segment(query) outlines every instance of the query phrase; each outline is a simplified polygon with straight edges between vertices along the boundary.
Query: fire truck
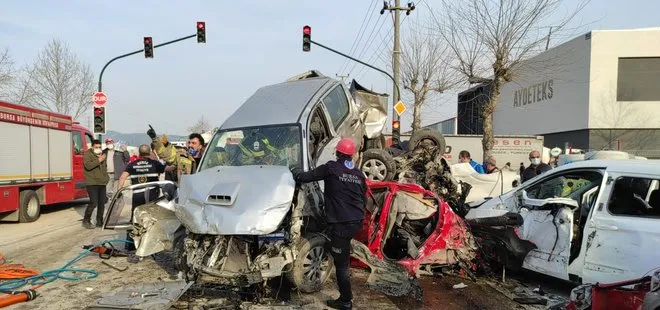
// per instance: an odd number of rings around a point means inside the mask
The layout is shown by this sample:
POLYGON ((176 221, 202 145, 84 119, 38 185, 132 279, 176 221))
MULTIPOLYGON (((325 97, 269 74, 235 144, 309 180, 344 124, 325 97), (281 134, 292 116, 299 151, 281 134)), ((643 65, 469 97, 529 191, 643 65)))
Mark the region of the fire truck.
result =
POLYGON ((84 182, 83 169, 83 154, 91 145, 93 134, 86 128, 73 121, 69 116, 8 103, 0 101, 0 163, 0 219, 9 221, 32 222, 39 218, 41 207, 88 197, 84 182))

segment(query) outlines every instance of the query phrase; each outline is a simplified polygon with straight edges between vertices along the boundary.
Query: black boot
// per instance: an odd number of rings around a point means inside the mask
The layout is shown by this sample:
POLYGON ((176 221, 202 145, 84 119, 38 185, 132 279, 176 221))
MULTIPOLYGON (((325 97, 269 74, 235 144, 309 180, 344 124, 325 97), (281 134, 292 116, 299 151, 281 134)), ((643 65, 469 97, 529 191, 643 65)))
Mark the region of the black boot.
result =
POLYGON ((334 299, 336 300, 327 300, 326 302, 327 306, 328 306, 334 309, 348 310, 352 309, 352 302, 350 301, 346 302, 339 299, 334 299))
POLYGON ((85 228, 89 229, 93 229, 95 228, 94 224, 92 224, 90 220, 83 220, 82 225, 85 228))

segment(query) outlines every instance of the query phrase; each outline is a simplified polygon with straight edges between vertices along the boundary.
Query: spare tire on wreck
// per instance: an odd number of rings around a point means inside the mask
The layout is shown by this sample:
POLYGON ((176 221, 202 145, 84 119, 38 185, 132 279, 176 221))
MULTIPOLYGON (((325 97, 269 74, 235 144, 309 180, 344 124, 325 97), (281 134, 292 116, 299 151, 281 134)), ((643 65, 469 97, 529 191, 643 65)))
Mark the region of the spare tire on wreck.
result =
POLYGON ((413 151, 418 145, 425 140, 431 142, 445 153, 446 148, 446 144, 444 136, 439 132, 435 130, 425 128, 423 129, 419 129, 414 132, 409 140, 408 146, 408 150, 413 151))
POLYGON ((382 181, 390 181, 394 179, 396 166, 393 156, 385 150, 381 149, 367 149, 362 155, 359 167, 362 172, 365 173, 366 177, 371 180, 382 181))

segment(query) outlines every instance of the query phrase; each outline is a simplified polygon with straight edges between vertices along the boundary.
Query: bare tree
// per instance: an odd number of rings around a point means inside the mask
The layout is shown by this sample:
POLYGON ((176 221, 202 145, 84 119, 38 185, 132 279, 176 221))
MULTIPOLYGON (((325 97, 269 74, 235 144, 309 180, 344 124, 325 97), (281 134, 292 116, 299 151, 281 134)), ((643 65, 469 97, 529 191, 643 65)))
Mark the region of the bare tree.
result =
POLYGON ((86 64, 71 52, 67 44, 57 39, 53 39, 41 51, 33 63, 22 70, 22 75, 14 89, 14 95, 16 103, 69 115, 77 119, 91 107, 91 95, 94 90, 94 77, 88 64, 86 64))
POLYGON ((497 106, 501 89, 504 84, 511 81, 525 60, 544 49, 549 36, 543 26, 552 26, 553 33, 561 32, 566 26, 588 2, 588 0, 580 0, 576 8, 567 15, 554 20, 564 0, 478 0, 456 1, 443 0, 442 14, 432 15, 442 38, 447 41, 456 58, 455 68, 468 79, 470 83, 489 83, 491 90, 489 98, 482 111, 483 125, 483 139, 482 143, 484 160, 490 157, 494 142, 492 118, 497 106))
POLYGON ((7 48, 0 52, 0 97, 6 96, 5 92, 9 89, 13 80, 15 71, 13 67, 14 63, 9 53, 9 49, 7 48))
POLYGON ((197 121, 194 125, 188 128, 189 132, 194 133, 203 133, 207 132, 212 129, 212 127, 209 121, 202 115, 197 121))
POLYGON ((434 35, 422 32, 417 29, 411 29, 404 42, 402 47, 401 66, 401 79, 404 89, 409 91, 413 97, 413 119, 412 128, 413 132, 421 128, 421 116, 422 108, 432 94, 438 94, 443 93, 455 86, 458 80, 455 75, 451 67, 450 56, 450 52, 447 46, 443 41, 435 39, 434 35))

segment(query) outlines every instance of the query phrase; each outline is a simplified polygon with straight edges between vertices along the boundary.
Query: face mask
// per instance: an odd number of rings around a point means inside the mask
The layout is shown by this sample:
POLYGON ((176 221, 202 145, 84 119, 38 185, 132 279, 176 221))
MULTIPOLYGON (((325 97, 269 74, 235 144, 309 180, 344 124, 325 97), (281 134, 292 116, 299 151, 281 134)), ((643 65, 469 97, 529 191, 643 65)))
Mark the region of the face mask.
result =
POLYGON ((107 149, 111 149, 110 150, 114 149, 114 145, 112 144, 108 145, 107 144, 107 149))
POLYGON ((193 156, 196 156, 198 154, 198 150, 192 149, 194 148, 189 148, 188 151, 189 154, 193 156))
POLYGON ((532 158, 531 161, 532 164, 535 165, 539 165, 541 162, 540 158, 532 158))
POLYGON ((98 155, 102 153, 102 150, 100 149, 93 149, 94 154, 98 155))

